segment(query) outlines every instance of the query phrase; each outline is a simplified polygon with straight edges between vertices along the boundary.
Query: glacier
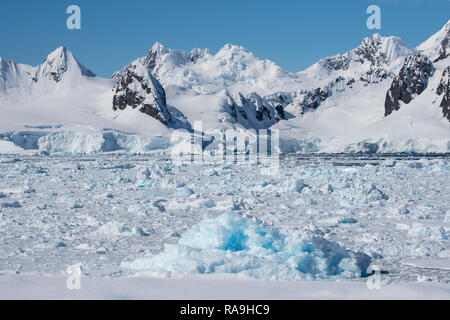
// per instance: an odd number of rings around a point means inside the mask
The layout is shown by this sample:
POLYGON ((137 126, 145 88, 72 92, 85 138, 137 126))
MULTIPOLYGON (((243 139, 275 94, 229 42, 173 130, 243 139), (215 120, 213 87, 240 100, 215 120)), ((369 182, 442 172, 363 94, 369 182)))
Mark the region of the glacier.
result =
MULTIPOLYGON (((8 153, 23 154, 32 152, 59 155, 89 155, 116 152, 131 154, 140 154, 151 153, 156 151, 170 155, 180 152, 186 154, 191 152, 195 153, 208 152, 207 148, 199 144, 191 144, 189 131, 179 135, 175 132, 170 135, 156 135, 148 137, 137 134, 111 129, 99 129, 89 126, 82 126, 78 125, 69 130, 55 129, 50 131, 25 129, 18 131, 0 133, 0 139, 3 149, 0 145, 0 153, 8 153)), ((344 153, 353 154, 372 154, 376 153, 385 154, 407 153, 412 154, 441 154, 450 152, 450 138, 429 138, 423 137, 398 139, 376 138, 371 138, 353 142, 347 139, 318 137, 304 138, 295 138, 280 136, 278 153, 319 154, 323 153, 334 154, 344 153)), ((221 151, 216 149, 216 153, 221 151)))

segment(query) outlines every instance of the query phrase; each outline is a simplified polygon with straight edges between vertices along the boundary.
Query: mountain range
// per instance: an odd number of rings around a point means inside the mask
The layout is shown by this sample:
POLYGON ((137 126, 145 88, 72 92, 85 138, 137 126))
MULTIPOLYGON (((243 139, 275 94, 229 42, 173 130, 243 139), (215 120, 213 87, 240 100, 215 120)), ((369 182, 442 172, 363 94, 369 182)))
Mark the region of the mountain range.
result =
POLYGON ((202 120, 204 132, 220 129, 280 129, 281 147, 284 152, 450 152, 450 20, 442 29, 415 48, 408 48, 399 37, 384 37, 377 33, 363 40, 358 47, 345 53, 322 59, 307 69, 296 73, 286 71, 270 60, 262 60, 241 46, 227 44, 214 55, 207 49, 194 49, 189 52, 166 48, 160 43, 155 43, 146 56, 140 57, 106 79, 97 76, 81 64, 67 48, 61 47, 54 51, 38 66, 34 67, 0 58, 0 112, 5 115, 0 122, 0 139, 11 142, 24 149, 41 149, 44 145, 51 150, 65 149, 49 142, 49 134, 54 135, 66 133, 95 141, 100 146, 81 149, 97 151, 136 150, 136 145, 156 145, 176 129, 190 129, 195 121, 202 120))

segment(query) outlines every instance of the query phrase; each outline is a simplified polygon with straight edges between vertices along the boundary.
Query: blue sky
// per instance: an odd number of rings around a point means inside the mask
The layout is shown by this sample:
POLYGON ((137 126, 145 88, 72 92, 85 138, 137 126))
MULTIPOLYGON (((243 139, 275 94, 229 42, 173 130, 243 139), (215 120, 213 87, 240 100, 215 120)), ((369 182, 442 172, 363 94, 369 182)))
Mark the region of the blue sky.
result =
POLYGON ((289 71, 297 72, 309 66, 323 57, 347 51, 357 46, 363 38, 375 32, 366 28, 366 9, 371 4, 380 5, 382 12, 382 28, 379 32, 383 35, 399 35, 408 46, 414 47, 440 29, 450 18, 450 0, 317 0, 313 1, 295 0, 163 0, 156 1, 148 0, 109 1, 105 0, 43 0, 37 1, 25 0, 2 0, 0 8, 0 56, 36 66, 52 51, 59 46, 65 45, 73 52, 80 62, 99 75, 108 77, 115 71, 136 58, 145 55, 154 42, 159 41, 167 47, 188 50, 194 47, 210 48, 214 53, 227 43, 242 45, 259 57, 270 59, 289 71), (66 27, 66 8, 72 4, 79 5, 82 11, 82 29, 69 31, 66 27))

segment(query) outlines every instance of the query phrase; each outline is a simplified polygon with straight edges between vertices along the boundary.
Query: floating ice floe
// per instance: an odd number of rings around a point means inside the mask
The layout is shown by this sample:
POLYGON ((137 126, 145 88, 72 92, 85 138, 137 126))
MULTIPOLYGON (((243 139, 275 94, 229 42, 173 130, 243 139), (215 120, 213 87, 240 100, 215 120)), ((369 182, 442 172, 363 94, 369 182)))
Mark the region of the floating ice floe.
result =
POLYGON ((206 217, 180 238, 178 244, 172 245, 166 244, 163 251, 156 255, 146 256, 131 262, 122 262, 121 266, 125 269, 136 271, 152 271, 170 275, 183 274, 239 274, 264 279, 293 280, 331 278, 354 278, 365 274, 372 258, 364 254, 352 252, 338 244, 317 236, 305 236, 301 238, 286 234, 280 233, 277 229, 266 226, 262 223, 236 213, 227 213, 215 218, 206 217))

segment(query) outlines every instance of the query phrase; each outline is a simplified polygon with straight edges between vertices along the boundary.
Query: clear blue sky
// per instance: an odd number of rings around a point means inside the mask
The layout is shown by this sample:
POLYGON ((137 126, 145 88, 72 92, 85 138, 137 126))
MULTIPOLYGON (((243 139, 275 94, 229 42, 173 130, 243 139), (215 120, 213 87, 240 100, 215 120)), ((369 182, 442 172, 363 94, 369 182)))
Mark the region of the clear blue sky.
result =
POLYGON ((242 45, 259 57, 270 59, 289 71, 300 71, 323 57, 347 51, 357 46, 365 36, 371 35, 375 31, 366 29, 366 9, 371 4, 378 4, 382 10, 382 28, 379 32, 383 35, 399 35, 408 46, 414 47, 440 29, 450 18, 450 0, 317 0, 313 1, 297 0, 131 0, 124 1, 108 0, 39 0, 2 0, 0 7, 0 56, 36 66, 52 51, 59 46, 65 45, 73 52, 80 62, 99 75, 108 77, 115 71, 136 58, 145 55, 155 41, 159 41, 167 47, 188 50, 194 47, 210 48, 214 53, 227 43, 242 45), (66 8, 71 4, 80 5, 82 12, 82 31, 69 31, 66 27, 66 8))

